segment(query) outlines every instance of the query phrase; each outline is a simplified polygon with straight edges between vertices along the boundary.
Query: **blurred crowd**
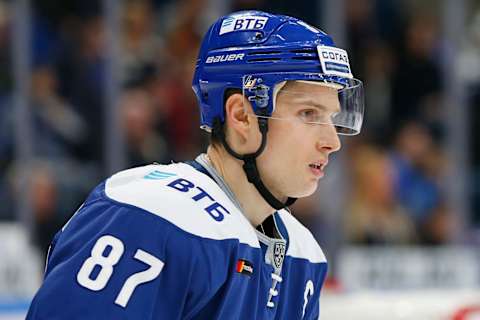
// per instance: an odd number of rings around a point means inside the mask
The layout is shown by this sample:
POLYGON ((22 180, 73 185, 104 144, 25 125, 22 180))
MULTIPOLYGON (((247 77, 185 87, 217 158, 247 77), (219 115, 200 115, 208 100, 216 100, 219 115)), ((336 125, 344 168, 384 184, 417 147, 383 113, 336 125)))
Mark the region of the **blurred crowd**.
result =
MULTIPOLYGON (((351 0, 346 2, 346 26, 347 46, 354 71, 358 77, 364 81, 366 89, 366 118, 361 136, 343 141, 346 154, 341 158, 342 166, 333 169, 334 174, 344 174, 343 181, 330 180, 335 189, 321 186, 316 201, 308 200, 308 205, 301 205, 306 220, 318 227, 318 236, 334 247, 346 243, 366 245, 439 245, 452 243, 459 223, 458 214, 449 201, 450 193, 447 176, 453 165, 447 153, 448 121, 449 115, 446 111, 446 90, 452 77, 444 74, 444 63, 450 53, 442 19, 442 3, 433 1, 387 1, 351 0), (341 205, 333 208, 325 203, 336 198, 341 205), (338 237, 338 230, 342 230, 342 237, 338 237), (342 189, 342 195, 336 194, 342 189)), ((480 86, 480 5, 472 1, 467 6, 469 22, 465 26, 467 34, 458 35, 460 46, 454 68, 458 68, 459 79, 465 86, 468 117, 466 125, 470 128, 470 143, 467 147, 469 159, 467 197, 472 202, 466 205, 473 213, 467 222, 472 230, 479 219, 478 174, 480 166, 478 140, 474 139, 480 115, 478 109, 480 86)), ((463 108, 459 101, 458 109, 463 108)))
MULTIPOLYGON (((312 229, 319 240, 331 244, 337 241, 355 244, 445 244, 451 240, 456 213, 449 204, 445 178, 447 167, 445 110, 443 99, 446 86, 442 69, 442 56, 445 52, 440 13, 435 1, 345 0, 346 46, 356 77, 365 81, 367 114, 361 136, 343 139, 344 150, 327 170, 327 177, 316 195, 295 205, 299 218, 312 229)), ((107 176, 104 157, 105 113, 105 77, 106 49, 105 19, 100 1, 74 1, 44 0, 33 1, 31 75, 29 105, 29 118, 33 132, 33 162, 28 164, 15 162, 14 115, 12 97, 11 10, 9 2, 0 1, 0 204, 0 221, 15 221, 18 201, 31 201, 33 241, 44 253, 52 236, 73 213, 93 187, 107 176), (19 179, 28 179, 30 190, 26 193, 18 184, 19 179), (29 166, 29 177, 22 177, 24 166, 29 166)), ((220 15, 235 10, 255 8, 298 16, 314 25, 322 26, 321 1, 289 1, 233 0, 229 1, 185 0, 125 0, 121 12, 120 78, 122 90, 118 106, 126 147, 127 168, 154 162, 164 163, 192 159, 205 148, 209 137, 200 134, 197 105, 190 85, 201 37, 210 23, 220 15)), ((465 82, 471 88, 468 100, 472 115, 470 127, 474 128, 480 119, 479 111, 474 109, 480 102, 480 12, 478 7, 472 8, 459 66, 465 82)), ((472 140, 472 182, 478 185, 471 190, 480 190, 480 145, 472 140)), ((479 194, 472 196, 472 210, 480 211, 479 194)))

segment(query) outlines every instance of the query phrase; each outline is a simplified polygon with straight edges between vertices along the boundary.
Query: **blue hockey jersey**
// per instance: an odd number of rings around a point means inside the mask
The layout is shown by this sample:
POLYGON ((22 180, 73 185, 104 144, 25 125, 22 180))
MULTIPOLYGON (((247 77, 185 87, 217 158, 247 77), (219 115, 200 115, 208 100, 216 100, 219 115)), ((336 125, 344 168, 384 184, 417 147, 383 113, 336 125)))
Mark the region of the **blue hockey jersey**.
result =
POLYGON ((327 271, 325 256, 310 232, 285 210, 276 211, 273 218, 280 237, 269 238, 254 228, 227 194, 211 176, 184 162, 167 165, 150 165, 123 171, 114 175, 96 188, 72 218, 55 237, 51 246, 43 284, 32 302, 26 319, 116 319, 209 319, 318 319, 320 291, 327 271))

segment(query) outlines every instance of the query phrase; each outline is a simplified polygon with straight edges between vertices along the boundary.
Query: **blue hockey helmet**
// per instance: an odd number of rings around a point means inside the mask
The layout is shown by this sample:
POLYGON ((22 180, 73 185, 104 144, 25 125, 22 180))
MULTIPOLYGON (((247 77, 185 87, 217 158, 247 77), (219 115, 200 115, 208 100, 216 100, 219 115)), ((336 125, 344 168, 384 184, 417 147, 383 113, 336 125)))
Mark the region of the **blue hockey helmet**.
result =
MULTIPOLYGON (((296 18, 257 11, 243 11, 230 14, 221 18, 211 26, 204 38, 197 61, 193 82, 193 88, 198 99, 201 112, 201 128, 215 132, 228 153, 232 156, 244 162, 243 167, 248 181, 252 183, 270 206, 278 210, 292 204, 297 199, 289 197, 286 202, 282 202, 273 195, 264 184, 255 161, 265 148, 267 142, 268 120, 274 112, 276 96, 281 90, 282 94, 288 94, 286 83, 290 81, 298 81, 324 85, 338 91, 338 112, 326 112, 326 116, 310 119, 305 122, 318 124, 335 125, 338 134, 357 134, 362 126, 364 105, 362 82, 353 78, 346 51, 335 47, 333 40, 324 32, 296 18), (225 120, 224 102, 227 89, 239 89, 248 100, 258 118, 259 131, 263 134, 261 144, 255 153, 248 154, 239 154, 228 145, 222 127, 225 120)), ((302 91, 292 93, 297 97, 307 98, 318 105, 324 105, 319 101, 323 98, 317 94, 302 91)))
POLYGON ((334 115, 330 123, 336 126, 338 133, 350 135, 359 133, 363 119, 364 103, 362 82, 353 77, 346 51, 336 47, 331 37, 324 32, 296 18, 257 11, 241 11, 222 17, 210 27, 203 40, 197 61, 193 82, 193 88, 198 100, 201 113, 201 128, 212 131, 215 118, 224 123, 224 102, 225 94, 228 89, 239 89, 248 98, 256 115, 271 116, 275 107, 276 86, 287 81, 297 80, 318 82, 338 88, 340 107, 340 112, 334 115))

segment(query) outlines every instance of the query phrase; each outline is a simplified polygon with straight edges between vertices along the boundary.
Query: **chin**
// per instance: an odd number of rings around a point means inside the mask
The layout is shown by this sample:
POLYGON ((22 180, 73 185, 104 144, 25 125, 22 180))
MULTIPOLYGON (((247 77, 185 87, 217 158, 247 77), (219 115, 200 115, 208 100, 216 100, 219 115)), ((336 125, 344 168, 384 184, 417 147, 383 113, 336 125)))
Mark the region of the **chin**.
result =
POLYGON ((298 190, 295 192, 291 192, 290 198, 291 197, 298 198, 302 198, 310 196, 316 191, 318 187, 318 183, 316 183, 309 186, 308 185, 306 189, 304 185, 304 187, 303 190, 298 190))

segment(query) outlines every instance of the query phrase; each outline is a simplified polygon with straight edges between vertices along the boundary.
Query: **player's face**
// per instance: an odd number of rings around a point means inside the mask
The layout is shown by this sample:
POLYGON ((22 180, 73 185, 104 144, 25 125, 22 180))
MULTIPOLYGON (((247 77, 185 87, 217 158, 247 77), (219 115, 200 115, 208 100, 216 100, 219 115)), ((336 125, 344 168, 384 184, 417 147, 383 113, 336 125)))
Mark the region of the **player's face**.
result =
POLYGON ((265 150, 257 160, 257 164, 263 180, 267 187, 276 197, 304 197, 310 195, 316 190, 319 179, 323 177, 328 158, 331 153, 339 150, 341 145, 335 128, 331 123, 331 116, 339 111, 339 101, 336 89, 316 84, 311 84, 303 82, 290 82, 277 95, 275 110, 272 115, 275 119, 269 119, 269 125, 268 138, 265 150))

